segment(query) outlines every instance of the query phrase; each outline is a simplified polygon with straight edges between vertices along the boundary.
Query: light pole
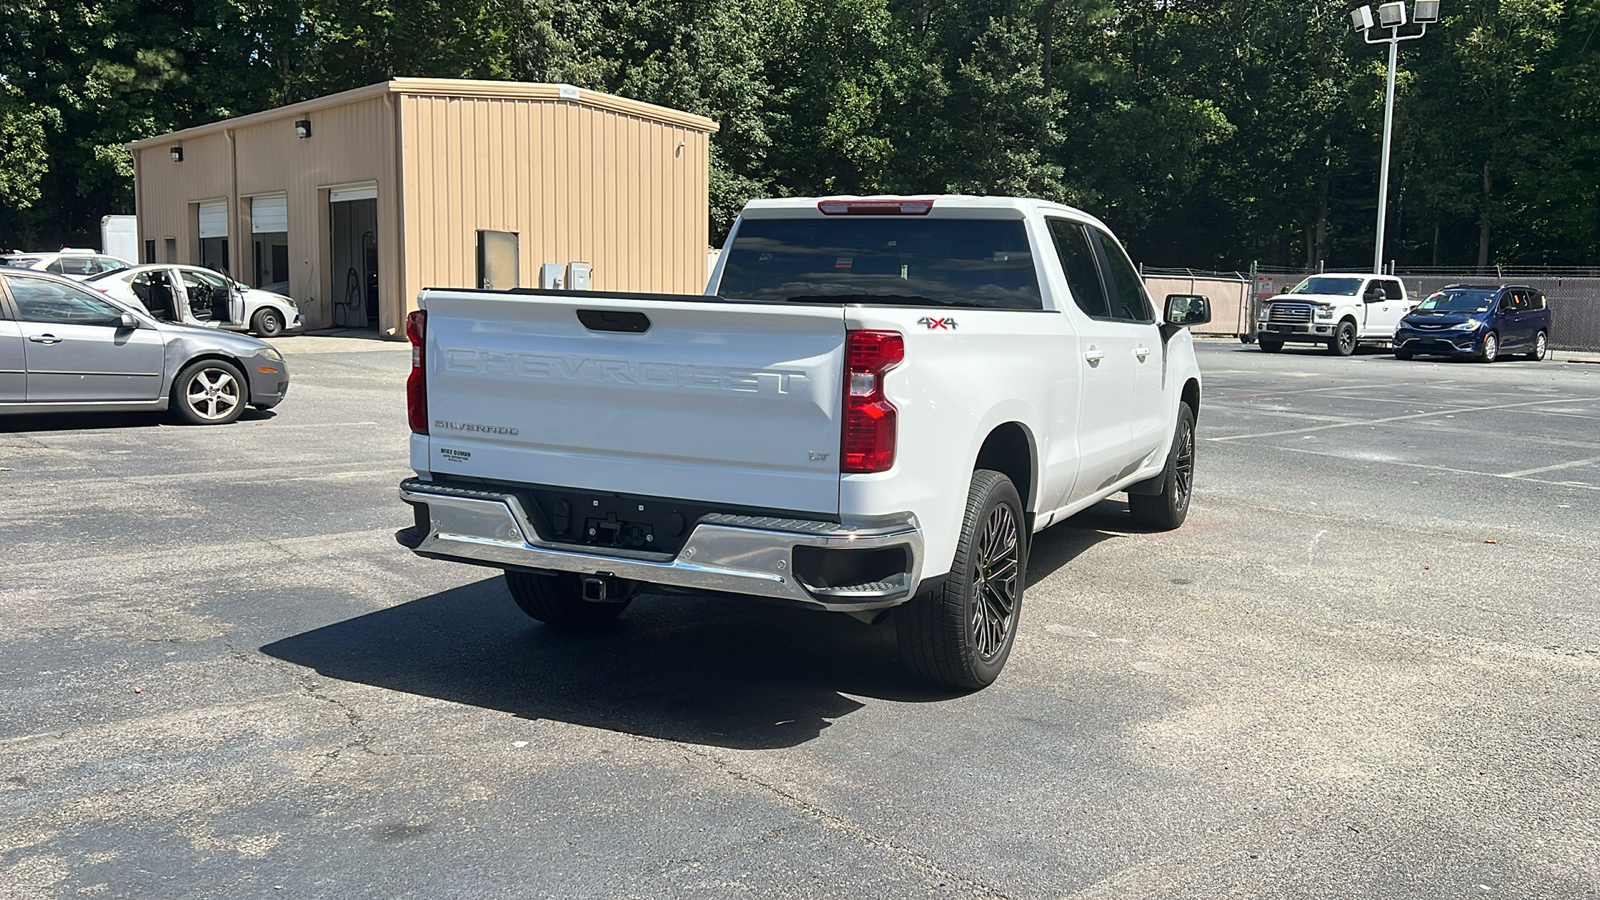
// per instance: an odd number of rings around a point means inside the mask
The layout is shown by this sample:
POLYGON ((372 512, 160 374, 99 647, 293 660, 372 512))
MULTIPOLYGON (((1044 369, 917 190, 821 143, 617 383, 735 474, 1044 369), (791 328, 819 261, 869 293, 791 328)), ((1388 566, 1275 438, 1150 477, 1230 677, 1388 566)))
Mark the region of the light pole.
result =
POLYGON ((1401 35, 1400 31, 1407 23, 1406 3, 1397 1, 1378 6, 1376 24, 1372 7, 1364 5, 1350 12, 1353 28, 1362 33, 1367 44, 1389 43, 1389 52, 1377 219, 1373 271, 1382 274, 1383 262, 1393 112, 1399 41, 1421 38, 1425 33, 1427 25, 1439 21, 1440 0, 1415 0, 1411 21, 1420 26, 1420 31, 1401 35), (1374 38, 1372 32, 1377 28, 1387 29, 1390 36, 1374 38))

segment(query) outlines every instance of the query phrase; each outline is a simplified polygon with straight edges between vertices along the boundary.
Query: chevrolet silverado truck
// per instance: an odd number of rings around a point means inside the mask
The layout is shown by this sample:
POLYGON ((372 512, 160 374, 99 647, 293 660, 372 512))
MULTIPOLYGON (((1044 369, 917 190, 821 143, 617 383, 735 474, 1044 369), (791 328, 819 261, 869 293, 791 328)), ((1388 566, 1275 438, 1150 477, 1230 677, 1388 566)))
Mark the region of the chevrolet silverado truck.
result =
POLYGON ((1158 315, 1125 251, 1100 221, 1069 207, 1029 199, 939 196, 761 200, 750 202, 736 222, 703 296, 533 290, 424 290, 406 326, 414 351, 408 390, 411 477, 399 487, 416 520, 396 540, 423 557, 504 569, 510 596, 529 616, 555 626, 607 623, 641 592, 766 599, 878 621, 892 613, 903 663, 920 676, 961 688, 981 688, 998 677, 1016 638, 1032 534, 1124 490, 1133 520, 1153 530, 1181 525, 1190 505, 1201 382, 1188 326, 1210 320, 1205 297, 1172 294, 1158 315))
POLYGON ((1257 329, 1258 342, 1264 352, 1274 353, 1281 350, 1285 342, 1307 342, 1325 345, 1330 355, 1351 356, 1360 343, 1391 344, 1400 321, 1416 304, 1408 298, 1403 283, 1393 276, 1352 273, 1327 273, 1309 276, 1287 293, 1274 296, 1265 301, 1258 314, 1257 329))

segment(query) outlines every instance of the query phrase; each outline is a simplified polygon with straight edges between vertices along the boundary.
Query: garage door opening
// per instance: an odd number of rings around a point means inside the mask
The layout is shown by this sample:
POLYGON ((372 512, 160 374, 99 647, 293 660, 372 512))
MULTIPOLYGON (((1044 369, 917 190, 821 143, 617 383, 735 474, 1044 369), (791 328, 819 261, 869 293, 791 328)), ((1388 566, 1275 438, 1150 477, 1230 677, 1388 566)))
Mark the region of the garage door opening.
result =
POLYGON ((281 294, 288 295, 289 263, 287 235, 287 194, 273 194, 251 197, 252 265, 250 284, 255 287, 281 294))
POLYGON ((227 200, 201 202, 196 207, 198 246, 198 261, 201 266, 229 274, 228 217, 227 200))
POLYGON ((378 278, 376 184, 329 190, 330 233, 331 237, 330 253, 333 299, 333 325, 341 327, 376 328, 378 323, 378 278))

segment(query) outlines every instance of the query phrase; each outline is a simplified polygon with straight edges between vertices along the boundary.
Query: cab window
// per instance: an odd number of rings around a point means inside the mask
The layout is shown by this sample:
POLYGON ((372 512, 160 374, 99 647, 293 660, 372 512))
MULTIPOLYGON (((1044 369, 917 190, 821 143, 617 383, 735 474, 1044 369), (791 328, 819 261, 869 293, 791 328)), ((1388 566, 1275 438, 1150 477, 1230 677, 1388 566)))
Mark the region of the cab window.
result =
POLYGON ((1082 224, 1061 218, 1047 218, 1048 226, 1070 291, 1077 306, 1090 318, 1109 318, 1110 310, 1093 251, 1082 224))
POLYGON ((1113 237, 1091 226, 1088 230, 1099 246, 1101 260, 1109 276, 1106 280, 1110 298, 1111 318, 1123 321, 1146 323, 1154 323, 1153 310, 1143 282, 1124 251, 1113 237))

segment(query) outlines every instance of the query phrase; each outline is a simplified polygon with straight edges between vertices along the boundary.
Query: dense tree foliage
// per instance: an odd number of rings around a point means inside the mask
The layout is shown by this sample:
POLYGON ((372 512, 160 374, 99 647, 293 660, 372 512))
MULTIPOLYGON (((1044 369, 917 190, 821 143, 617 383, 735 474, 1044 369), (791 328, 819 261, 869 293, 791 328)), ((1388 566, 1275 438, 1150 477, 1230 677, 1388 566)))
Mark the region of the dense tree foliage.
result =
MULTIPOLYGON (((765 195, 876 192, 978 192, 1034 195, 1071 202, 1107 220, 1146 264, 1218 267, 1263 263, 1359 266, 1371 260, 1386 55, 1346 28, 1346 4, 1323 0, 344 0, 0 0, 0 245, 29 247, 92 241, 101 214, 132 211, 131 169, 125 141, 405 75, 569 82, 705 114, 723 125, 713 145, 713 235, 718 238, 746 198, 765 195)), ((1600 0, 1445 0, 1445 20, 1424 39, 1402 45, 1389 231, 1390 255, 1406 265, 1600 264, 1600 43, 1600 0)))

